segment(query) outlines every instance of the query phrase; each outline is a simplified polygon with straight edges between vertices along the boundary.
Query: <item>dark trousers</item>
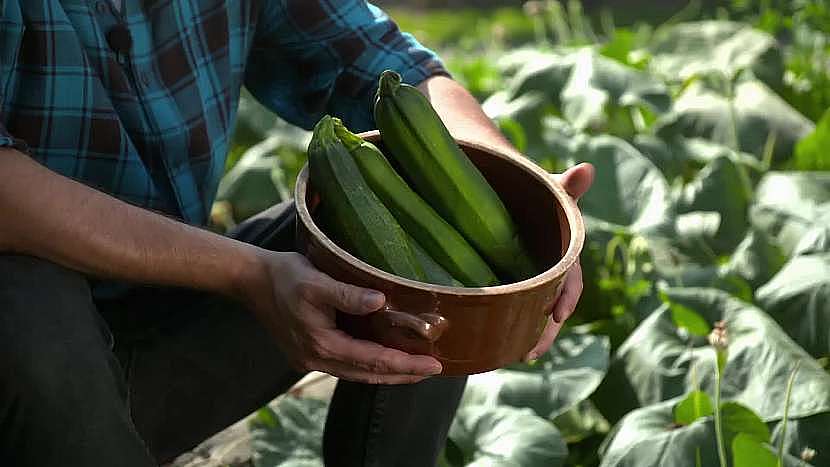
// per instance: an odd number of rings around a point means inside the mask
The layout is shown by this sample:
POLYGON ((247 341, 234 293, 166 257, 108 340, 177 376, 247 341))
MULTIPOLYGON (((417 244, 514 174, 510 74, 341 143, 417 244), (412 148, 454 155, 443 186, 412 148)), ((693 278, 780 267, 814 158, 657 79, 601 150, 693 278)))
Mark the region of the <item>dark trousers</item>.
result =
MULTIPOLYGON (((114 300, 94 300, 88 277, 45 260, 26 256, 0 255, 0 465, 22 467, 147 467, 170 460, 284 392, 303 376, 289 368, 272 340, 248 312, 235 303, 218 296, 193 290, 142 287, 114 300)), ((327 466, 434 466, 463 390, 465 378, 436 378, 412 385, 376 386, 339 381, 333 397, 326 425, 323 450, 327 466)), ((230 235, 241 240, 276 250, 293 250, 295 220, 293 204, 284 203, 251 219, 230 235)))

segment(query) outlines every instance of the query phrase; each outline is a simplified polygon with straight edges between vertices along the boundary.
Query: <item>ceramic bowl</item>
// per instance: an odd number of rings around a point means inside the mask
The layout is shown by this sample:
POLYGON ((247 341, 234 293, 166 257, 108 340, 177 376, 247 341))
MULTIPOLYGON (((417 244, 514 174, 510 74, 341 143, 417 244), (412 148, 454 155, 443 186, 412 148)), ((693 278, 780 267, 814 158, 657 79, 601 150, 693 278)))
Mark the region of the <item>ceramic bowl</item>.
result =
MULTIPOLYGON (((575 202, 550 175, 531 161, 473 142, 457 140, 461 147, 499 195, 513 217, 530 252, 545 269, 539 275, 523 281, 491 287, 465 288, 434 285, 398 277, 367 264, 334 243, 314 221, 314 213, 319 197, 309 179, 307 165, 299 174, 295 188, 299 248, 318 269, 341 281, 381 291, 386 295, 386 305, 377 312, 360 317, 338 312, 338 326, 352 335, 411 353, 431 355, 442 362, 444 375, 463 375, 489 371, 521 360, 539 339, 561 289, 565 275, 576 263, 584 241, 584 226, 575 202)), ((384 149, 378 131, 359 135, 384 149)))

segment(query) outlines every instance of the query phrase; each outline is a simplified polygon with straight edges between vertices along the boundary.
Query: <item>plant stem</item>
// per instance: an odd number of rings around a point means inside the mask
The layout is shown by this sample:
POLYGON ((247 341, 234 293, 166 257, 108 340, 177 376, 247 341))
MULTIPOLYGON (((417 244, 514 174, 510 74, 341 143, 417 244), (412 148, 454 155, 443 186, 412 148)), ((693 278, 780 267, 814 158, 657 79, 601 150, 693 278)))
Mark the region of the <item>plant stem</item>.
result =
POLYGON ((720 400, 721 396, 721 387, 722 373, 720 369, 720 365, 716 363, 717 373, 715 392, 715 410, 714 412, 716 437, 720 467, 727 467, 726 455, 725 452, 722 428, 720 400))
POLYGON ((789 379, 786 392, 782 426, 781 435, 778 452, 778 467, 783 467, 784 445, 787 429, 788 416, 791 394, 796 374, 799 369, 801 364, 801 360, 797 360, 791 373, 789 379))

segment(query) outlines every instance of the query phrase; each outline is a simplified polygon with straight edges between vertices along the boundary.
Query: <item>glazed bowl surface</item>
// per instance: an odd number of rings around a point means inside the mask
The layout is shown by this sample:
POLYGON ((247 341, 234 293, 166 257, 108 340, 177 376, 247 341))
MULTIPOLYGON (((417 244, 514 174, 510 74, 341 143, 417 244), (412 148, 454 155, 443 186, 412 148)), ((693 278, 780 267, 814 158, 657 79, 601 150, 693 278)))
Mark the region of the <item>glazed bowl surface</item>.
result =
MULTIPOLYGON (((314 211, 320 200, 309 177, 307 164, 298 176, 295 190, 299 249, 319 269, 337 280, 381 291, 386 295, 386 304, 377 312, 361 317, 338 312, 338 326, 353 336, 411 353, 430 355, 442 362, 444 375, 467 375, 492 370, 520 361, 538 340, 561 290, 565 275, 576 263, 584 241, 584 226, 575 202, 549 174, 529 160, 504 153, 478 143, 457 140, 461 147, 499 195, 516 223, 527 248, 543 269, 541 273, 524 281, 490 287, 465 288, 434 285, 398 277, 367 264, 334 243, 315 222, 314 211)), ((359 135, 384 149, 378 131, 371 131, 359 135)))

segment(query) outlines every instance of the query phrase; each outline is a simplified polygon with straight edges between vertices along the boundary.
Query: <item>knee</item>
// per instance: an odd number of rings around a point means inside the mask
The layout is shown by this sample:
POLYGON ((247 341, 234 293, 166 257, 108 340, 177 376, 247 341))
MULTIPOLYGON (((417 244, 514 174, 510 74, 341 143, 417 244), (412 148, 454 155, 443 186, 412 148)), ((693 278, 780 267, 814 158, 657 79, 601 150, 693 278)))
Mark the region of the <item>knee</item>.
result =
POLYGON ((53 308, 55 304, 65 302, 69 305, 76 305, 81 302, 91 301, 88 283, 82 274, 46 260, 30 256, 18 255, 0 255, 0 314, 33 308, 37 311, 42 307, 53 308))
POLYGON ((0 255, 0 366, 0 377, 3 381, 4 391, 27 394, 55 394, 61 391, 71 373, 75 373, 91 352, 99 351, 108 345, 92 300, 87 282, 81 274, 46 261, 31 257, 0 255))

